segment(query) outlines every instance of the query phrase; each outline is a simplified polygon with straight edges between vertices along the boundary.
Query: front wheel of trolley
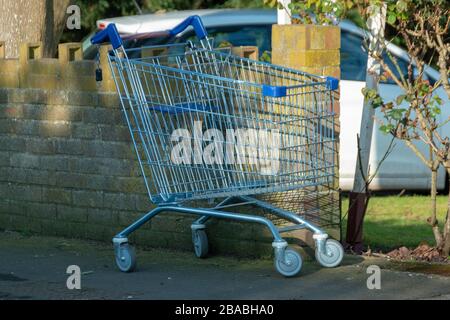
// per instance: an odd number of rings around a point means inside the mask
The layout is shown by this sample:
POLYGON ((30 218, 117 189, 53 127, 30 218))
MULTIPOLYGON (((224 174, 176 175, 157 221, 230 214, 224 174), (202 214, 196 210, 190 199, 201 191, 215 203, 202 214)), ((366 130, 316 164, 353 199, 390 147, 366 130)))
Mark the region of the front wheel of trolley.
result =
POLYGON ((275 258, 275 267, 278 272, 282 275, 286 277, 292 277, 298 274, 302 267, 302 259, 299 253, 291 249, 284 249, 284 258, 275 258))
POLYGON ((315 252, 316 260, 324 267, 332 268, 338 266, 342 262, 344 255, 344 250, 341 244, 337 241, 333 239, 327 239, 324 246, 324 250, 320 250, 317 246, 315 252))
POLYGON ((115 256, 116 263, 119 269, 123 272, 133 272, 136 266, 136 257, 134 248, 128 244, 121 244, 116 254, 116 258, 115 256))
POLYGON ((205 258, 208 253, 209 248, 207 235, 204 229, 196 229, 198 230, 193 229, 192 232, 192 238, 195 254, 198 258, 205 258))

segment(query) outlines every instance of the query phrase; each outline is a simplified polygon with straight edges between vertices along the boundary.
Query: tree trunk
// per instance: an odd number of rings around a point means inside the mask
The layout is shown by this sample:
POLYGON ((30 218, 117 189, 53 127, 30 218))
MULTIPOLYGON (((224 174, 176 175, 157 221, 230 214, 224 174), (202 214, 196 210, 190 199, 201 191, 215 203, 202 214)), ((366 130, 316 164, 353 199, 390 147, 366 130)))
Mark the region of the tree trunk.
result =
POLYGON ((349 205, 347 225, 346 241, 346 249, 351 249, 354 253, 359 254, 363 254, 363 231, 364 217, 367 210, 368 203, 370 198, 368 192, 364 193, 350 192, 349 195, 349 205))
POLYGON ((433 234, 435 239, 436 245, 437 248, 441 249, 443 244, 442 241, 443 241, 441 233, 439 229, 439 226, 437 218, 437 198, 436 200, 437 192, 437 169, 438 169, 434 164, 431 170, 431 215, 427 220, 428 222, 432 228, 433 234))
POLYGON ((443 242, 442 255, 446 257, 449 257, 450 255, 450 199, 449 202, 449 209, 448 207, 447 212, 446 221, 444 227, 444 238, 443 242))
POLYGON ((47 15, 48 15, 45 26, 45 44, 43 50, 43 57, 52 57, 56 56, 58 44, 66 25, 67 15, 66 10, 69 5, 75 1, 73 0, 46 0, 47 4, 47 8, 49 8, 47 15))
POLYGON ((27 0, 18 0, 14 1, 6 0, 0 0, 0 22, 0 41, 5 41, 5 58, 17 58, 19 53, 19 45, 23 42, 34 42, 40 40, 42 27, 45 14, 45 0, 35 0, 31 1, 27 0))
POLYGON ((56 52, 57 45, 65 25, 66 9, 71 0, 17 0, 13 1, 9 0, 0 0, 0 41, 5 41, 5 58, 17 58, 19 54, 19 47, 21 43, 42 41, 44 57, 53 57, 56 52))
MULTIPOLYGON (((447 212, 445 221, 444 225, 443 236, 443 240, 442 255, 447 257, 450 256, 450 192, 449 190, 448 201, 447 212)), ((450 167, 446 167, 449 179, 450 181, 450 167)))

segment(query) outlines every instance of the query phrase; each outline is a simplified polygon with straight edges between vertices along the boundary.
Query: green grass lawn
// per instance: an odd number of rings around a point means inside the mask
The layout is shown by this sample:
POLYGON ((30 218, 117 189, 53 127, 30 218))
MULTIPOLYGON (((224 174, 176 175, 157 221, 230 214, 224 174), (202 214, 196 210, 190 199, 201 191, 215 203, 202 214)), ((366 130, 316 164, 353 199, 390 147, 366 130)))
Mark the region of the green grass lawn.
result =
MULTIPOLYGON (((365 217, 364 228, 364 244, 375 250, 381 250, 385 251, 403 246, 410 248, 415 247, 424 241, 431 245, 435 244, 433 235, 431 229, 426 220, 430 215, 430 200, 429 196, 423 195, 405 195, 401 197, 395 196, 378 196, 374 195, 370 200, 368 210, 365 217)), ((445 217, 447 202, 447 196, 438 196, 438 219, 442 222, 445 217)), ((348 198, 344 197, 342 205, 342 215, 345 216, 348 209, 348 198)), ((343 233, 345 236, 345 231, 347 222, 345 218, 343 222, 343 233)))

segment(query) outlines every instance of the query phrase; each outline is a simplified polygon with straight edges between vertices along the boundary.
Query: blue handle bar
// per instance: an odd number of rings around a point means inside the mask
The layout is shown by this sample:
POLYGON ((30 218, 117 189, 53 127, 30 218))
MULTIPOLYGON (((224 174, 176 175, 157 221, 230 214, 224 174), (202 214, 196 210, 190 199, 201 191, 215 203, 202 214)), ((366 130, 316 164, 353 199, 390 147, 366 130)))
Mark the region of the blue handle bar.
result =
POLYGON ((195 33, 199 40, 201 40, 207 37, 207 32, 202 22, 201 18, 197 15, 194 15, 189 17, 169 31, 169 34, 172 36, 176 35, 182 32, 187 28, 190 26, 193 26, 195 33))
POLYGON ((114 49, 116 49, 120 47, 123 43, 118 31, 114 23, 111 23, 104 29, 95 34, 91 39, 91 43, 94 44, 100 44, 106 42, 110 42, 112 45, 114 49))
MULTIPOLYGON (((98 44, 106 42, 110 42, 115 50, 124 44, 114 23, 110 23, 106 28, 100 31, 94 35, 91 39, 91 44, 98 44)), ((172 36, 176 35, 182 32, 191 25, 193 27, 197 37, 201 40, 207 37, 207 32, 200 18, 197 14, 189 17, 176 26, 171 30, 168 31, 168 34, 172 36)), ((158 31, 157 35, 162 35, 158 31)), ((134 38, 133 37, 127 37, 127 39, 134 38)))

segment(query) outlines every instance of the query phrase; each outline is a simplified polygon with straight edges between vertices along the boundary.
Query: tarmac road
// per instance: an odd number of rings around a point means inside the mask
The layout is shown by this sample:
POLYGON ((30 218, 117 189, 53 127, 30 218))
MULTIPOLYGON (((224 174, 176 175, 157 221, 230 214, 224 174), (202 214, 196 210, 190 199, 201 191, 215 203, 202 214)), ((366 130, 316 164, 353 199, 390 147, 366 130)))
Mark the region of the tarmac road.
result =
POLYGON ((214 256, 199 260, 191 252, 178 252, 159 249, 137 250, 138 269, 135 273, 125 274, 118 271, 114 263, 112 245, 88 241, 48 237, 26 236, 9 232, 0 232, 0 299, 450 299, 450 277, 389 270, 389 264, 384 260, 380 259, 346 256, 343 266, 332 269, 321 268, 317 263, 311 260, 305 262, 302 271, 298 277, 286 279, 276 273, 271 260, 257 259, 237 259, 232 257, 214 256), (374 264, 381 266, 381 289, 367 289, 367 267, 374 264), (68 290, 66 283, 69 276, 65 271, 69 265, 78 265, 81 270, 81 289, 68 290))

